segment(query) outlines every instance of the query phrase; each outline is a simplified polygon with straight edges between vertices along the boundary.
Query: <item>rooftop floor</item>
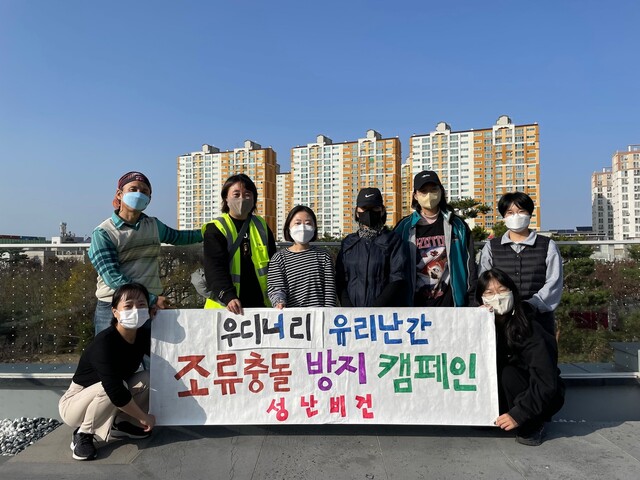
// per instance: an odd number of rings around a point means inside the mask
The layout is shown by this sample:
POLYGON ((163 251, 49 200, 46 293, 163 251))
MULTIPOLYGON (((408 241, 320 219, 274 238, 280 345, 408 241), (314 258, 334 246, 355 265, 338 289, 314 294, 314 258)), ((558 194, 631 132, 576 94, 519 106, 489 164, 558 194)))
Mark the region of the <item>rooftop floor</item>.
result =
MULTIPOLYGON (((70 448, 71 428, 63 425, 15 457, 0 457, 0 479, 14 480, 47 478, 136 479, 303 479, 502 479, 636 479, 640 470, 640 385, 634 380, 593 380, 568 382, 565 406, 548 426, 546 440, 540 447, 528 447, 516 443, 514 434, 487 427, 354 425, 292 426, 213 426, 157 427, 151 438, 140 441, 114 441, 100 448, 97 460, 86 462, 72 460, 70 448)), ((20 394, 23 407, 34 400, 55 408, 57 398, 67 387, 60 386, 58 392, 33 386, 20 394)))
POLYGON ((114 441, 100 449, 98 459, 88 462, 73 461, 69 448, 71 428, 63 426, 23 452, 0 465, 0 478, 7 479, 69 478, 114 479, 120 480, 148 478, 171 479, 404 479, 463 479, 467 478, 508 479, 636 479, 640 470, 640 421, 626 422, 556 422, 549 424, 547 440, 539 447, 528 447, 515 443, 513 435, 493 429, 477 429, 466 427, 383 426, 373 427, 349 426, 295 427, 158 427, 151 438, 135 442, 114 441))
MULTIPOLYGON (((47 478, 134 479, 306 479, 494 479, 636 479, 640 470, 640 384, 634 379, 577 379, 571 375, 579 373, 594 374, 612 369, 609 365, 561 365, 563 376, 568 377, 565 406, 547 426, 547 440, 539 447, 528 447, 516 443, 514 434, 491 428, 399 425, 239 426, 209 426, 157 427, 149 439, 138 441, 114 441, 100 448, 96 461, 79 462, 72 459, 70 450, 71 428, 63 425, 15 457, 0 457, 0 478, 14 480, 47 478)), ((35 416, 24 409, 33 408, 42 416, 57 417, 57 400, 65 390, 75 366, 38 367, 37 379, 16 379, 26 366, 5 366, 0 371, 3 384, 12 388, 0 389, 0 403, 4 418, 35 416)))

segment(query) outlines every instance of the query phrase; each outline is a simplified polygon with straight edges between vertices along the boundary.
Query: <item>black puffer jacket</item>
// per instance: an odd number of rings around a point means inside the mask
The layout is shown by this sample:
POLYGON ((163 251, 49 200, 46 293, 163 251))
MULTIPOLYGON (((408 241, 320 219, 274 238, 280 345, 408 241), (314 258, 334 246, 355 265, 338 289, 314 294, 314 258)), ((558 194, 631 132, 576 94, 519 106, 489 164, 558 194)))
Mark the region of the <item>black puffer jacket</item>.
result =
POLYGON ((409 271, 406 250, 403 245, 403 241, 399 235, 385 228, 378 236, 373 239, 361 238, 357 232, 349 235, 343 240, 336 262, 336 287, 338 296, 343 306, 366 307, 401 307, 410 305, 408 284, 407 280, 409 271))

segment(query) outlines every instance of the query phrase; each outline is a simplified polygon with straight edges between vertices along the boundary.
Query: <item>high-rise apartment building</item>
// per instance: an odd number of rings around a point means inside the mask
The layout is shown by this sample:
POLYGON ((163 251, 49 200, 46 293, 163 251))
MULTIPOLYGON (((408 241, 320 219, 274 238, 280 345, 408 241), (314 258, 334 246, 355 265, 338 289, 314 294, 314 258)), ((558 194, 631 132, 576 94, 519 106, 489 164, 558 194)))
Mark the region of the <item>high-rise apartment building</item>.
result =
POLYGON ((622 240, 640 238, 640 145, 629 145, 626 151, 618 151, 612 156, 612 169, 605 169, 592 175, 592 208, 593 230, 615 240, 622 240))
POLYGON ((592 214, 592 230, 597 233, 608 239, 613 239, 614 234, 613 223, 613 203, 612 205, 613 194, 612 190, 613 186, 611 168, 603 168, 602 172, 593 172, 591 182, 592 214))
POLYGON ((352 142, 333 143, 332 139, 320 134, 314 143, 291 148, 291 171, 293 186, 293 205, 303 204, 311 207, 317 216, 319 237, 326 234, 336 237, 341 237, 356 230, 354 212, 358 191, 365 187, 376 187, 381 190, 387 211, 387 224, 393 226, 401 217, 400 176, 401 148, 399 138, 384 138, 375 130, 368 130, 365 137, 352 142))
POLYGON ((413 176, 411 169, 411 163, 408 161, 401 165, 401 187, 400 192, 402 217, 412 212, 412 208, 413 176))
MULTIPOLYGON (((494 212, 468 221, 471 227, 479 225, 486 229, 491 229, 497 221, 502 219, 497 209, 497 202, 504 193, 519 191, 527 193, 535 202, 535 209, 531 221, 531 228, 541 229, 540 200, 540 169, 539 128, 537 124, 514 125, 508 116, 500 116, 495 124, 491 128, 462 131, 452 131, 450 126, 443 122, 438 123, 435 130, 427 134, 413 135, 410 140, 409 168, 406 172, 412 176, 423 170, 433 170, 438 174, 447 192, 448 200, 472 198, 492 208, 494 212)), ((403 203, 410 206, 412 188, 404 193, 409 197, 403 203)), ((411 213, 406 209, 405 214, 411 213)))
POLYGON ((293 178, 290 172, 278 173, 277 176, 277 214, 276 231, 273 231, 276 240, 281 241, 285 240, 283 232, 284 225, 288 214, 294 206, 293 193, 293 178))
POLYGON ((271 147, 263 148, 257 143, 247 140, 244 147, 222 152, 216 147, 204 144, 202 150, 182 155, 177 158, 177 177, 178 181, 177 196, 178 213, 177 218, 177 229, 191 229, 200 227, 220 214, 222 205, 221 190, 226 179, 233 174, 245 173, 255 182, 258 192, 257 213, 264 217, 273 232, 276 227, 276 177, 277 167, 275 151, 271 147))

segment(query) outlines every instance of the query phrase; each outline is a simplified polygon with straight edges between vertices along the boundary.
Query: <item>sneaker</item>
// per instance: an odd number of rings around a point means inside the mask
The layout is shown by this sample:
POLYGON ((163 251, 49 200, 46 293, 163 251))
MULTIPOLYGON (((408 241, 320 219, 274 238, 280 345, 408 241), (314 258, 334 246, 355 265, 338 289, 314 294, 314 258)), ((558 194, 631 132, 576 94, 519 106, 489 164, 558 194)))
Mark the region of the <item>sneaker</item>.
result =
POLYGON ((72 441, 70 445, 72 452, 72 457, 76 460, 91 460, 97 457, 97 451, 93 443, 94 435, 86 433, 80 432, 78 427, 72 434, 72 441))
POLYGON ((151 435, 151 431, 146 431, 142 428, 125 421, 122 422, 114 423, 112 427, 110 435, 115 438, 126 437, 134 439, 141 439, 149 437, 151 435))
POLYGON ((537 446, 541 445, 543 439, 546 433, 544 426, 544 424, 537 429, 530 433, 524 435, 516 434, 516 442, 524 445, 531 446, 537 446))

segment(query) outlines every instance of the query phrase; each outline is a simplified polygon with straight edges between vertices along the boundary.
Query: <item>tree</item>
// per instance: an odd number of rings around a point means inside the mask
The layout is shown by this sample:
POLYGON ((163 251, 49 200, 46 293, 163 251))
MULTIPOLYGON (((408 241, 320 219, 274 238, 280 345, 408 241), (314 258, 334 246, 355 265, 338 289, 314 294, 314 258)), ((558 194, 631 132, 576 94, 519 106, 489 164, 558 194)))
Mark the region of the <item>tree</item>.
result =
POLYGON ((559 249, 564 260, 564 288, 561 302, 555 314, 558 325, 559 339, 559 353, 563 361, 587 360, 597 362, 602 361, 610 355, 610 350, 606 334, 596 331, 587 331, 577 327, 575 318, 585 315, 594 316, 606 314, 611 297, 610 291, 603 287, 603 282, 596 274, 596 262, 590 258, 593 252, 593 247, 585 245, 560 245, 559 249))
POLYGON ((191 274, 198 268, 202 266, 202 248, 197 246, 185 246, 169 248, 162 248, 159 260, 159 270, 164 288, 164 294, 171 304, 179 308, 202 308, 203 302, 192 285, 191 282, 191 274))
POLYGON ((79 284, 70 289, 64 289, 78 262, 55 259, 46 259, 43 263, 19 262, 0 272, 0 335, 4 335, 4 346, 0 352, 0 356, 4 361, 30 362, 45 359, 52 355, 65 354, 79 347, 78 333, 83 324, 90 321, 95 307, 95 274, 89 264, 87 280, 90 284, 85 283, 79 284), (75 310, 71 311, 69 306, 73 303, 75 310))
MULTIPOLYGON (((465 197, 457 200, 450 201, 449 204, 454 210, 457 215, 464 219, 476 218, 480 215, 484 215, 491 211, 491 207, 481 203, 479 201, 469 197, 465 197)), ((485 229, 480 226, 475 226, 472 230, 472 236, 475 242, 480 242, 485 240, 490 235, 485 229)))
POLYGON ((501 237, 506 233, 507 229, 506 225, 503 221, 499 221, 494 224, 493 230, 492 228, 494 237, 501 237))
POLYGON ((594 251, 594 247, 587 245, 581 245, 578 244, 574 245, 560 245, 559 248, 561 255, 565 260, 580 259, 588 259, 592 255, 594 251))
POLYGON ((321 242, 341 242, 342 238, 344 238, 340 235, 336 236, 331 235, 331 233, 326 231, 321 235, 318 235, 318 237, 316 241, 321 242))
POLYGON ((484 215, 491 211, 491 207, 488 206, 475 199, 468 197, 467 197, 456 200, 450 201, 449 205, 454 209, 455 213, 464 219, 472 218, 476 218, 480 215, 484 215))
POLYGON ((50 300, 50 319, 46 324, 45 328, 53 338, 52 353, 58 354, 78 352, 88 344, 94 336, 93 317, 96 303, 95 286, 96 272, 86 256, 84 262, 69 262, 65 265, 60 265, 60 270, 64 270, 63 277, 67 276, 67 268, 69 273, 66 281, 59 283, 53 290, 53 296, 50 300))
POLYGON ((471 231, 474 242, 481 242, 487 239, 489 235, 489 234, 482 226, 478 225, 476 225, 471 231))
POLYGON ((9 249, 0 250, 0 265, 5 266, 13 265, 21 263, 31 263, 35 264, 38 263, 37 260, 31 259, 21 250, 13 248, 9 249))
POLYGON ((640 261, 640 245, 627 245, 627 251, 629 255, 630 258, 635 261, 640 261))

